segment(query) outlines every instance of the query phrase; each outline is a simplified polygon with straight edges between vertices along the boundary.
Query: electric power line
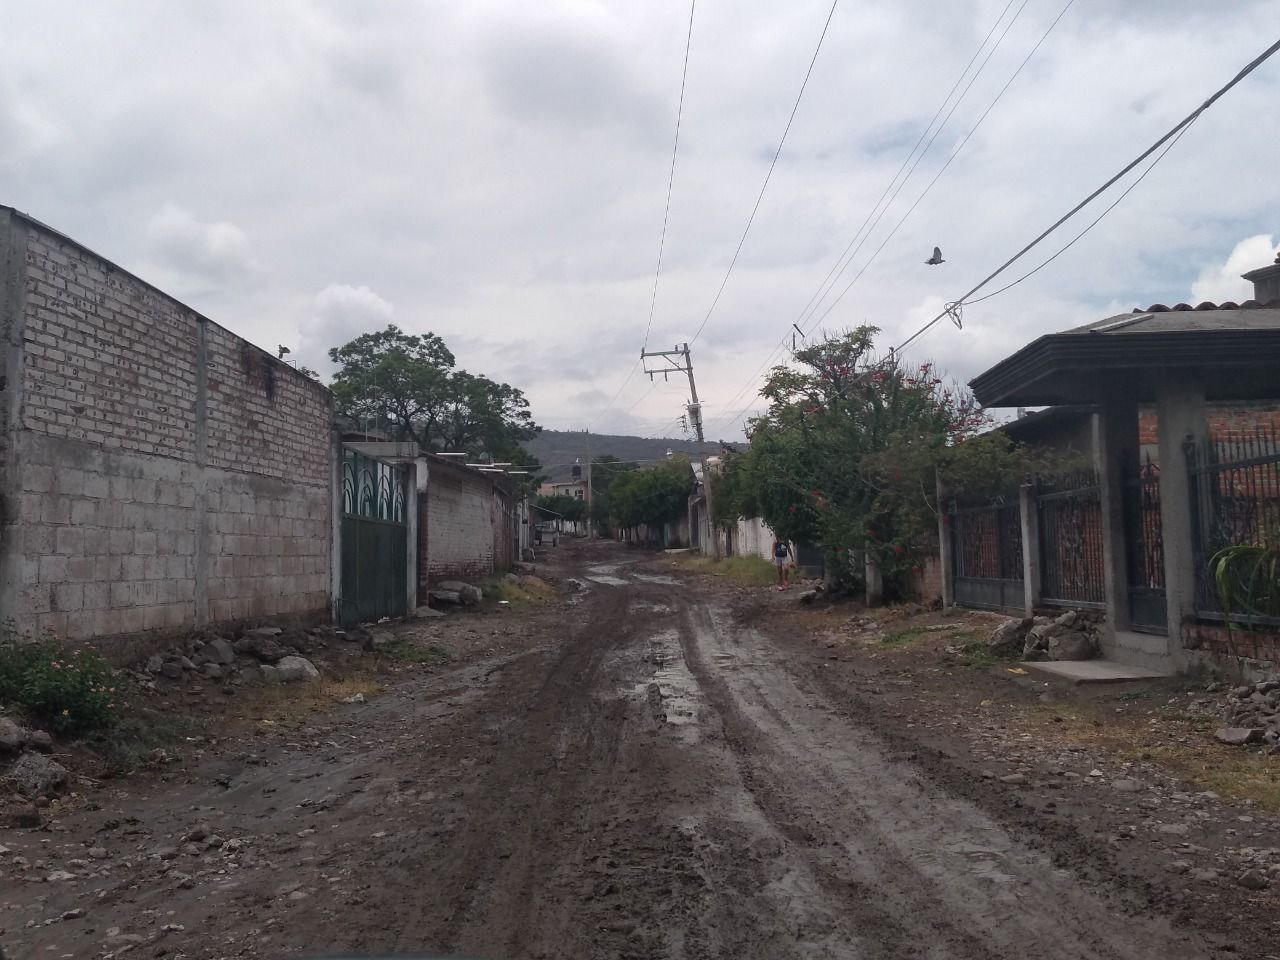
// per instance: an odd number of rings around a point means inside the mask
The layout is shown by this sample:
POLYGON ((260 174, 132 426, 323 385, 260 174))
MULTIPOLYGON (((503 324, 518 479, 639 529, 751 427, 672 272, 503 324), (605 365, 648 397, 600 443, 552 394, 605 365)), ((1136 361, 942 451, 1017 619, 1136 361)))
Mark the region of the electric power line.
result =
POLYGON ((913 202, 850 281, 827 307, 817 322, 822 322, 876 260, 881 252, 932 189, 986 119, 1076 0, 1068 0, 1065 5, 1021 62, 956 148, 913 202))
POLYGON ((656 267, 648 319, 642 350, 647 346, 654 316, 659 280, 662 264, 678 151, 679 137, 682 119, 683 109, 696 0, 691 0, 686 45, 683 64, 671 163, 656 267))
MULTIPOLYGON (((832 270, 819 288, 819 292, 810 298, 810 302, 797 319, 797 323, 804 324, 811 319, 820 307, 823 301, 830 293, 841 275, 845 272, 869 239, 873 231, 874 231, 906 185, 917 168, 932 147, 937 138, 941 133, 967 95, 974 84, 1003 42, 1006 37, 1025 9, 1030 0, 1024 0, 1007 24, 977 69, 969 79, 963 90, 951 106, 942 122, 932 134, 929 138, 923 149, 915 156, 914 163, 911 156, 915 154, 915 147, 904 161, 903 166, 910 162, 911 165, 905 177, 894 187, 894 183, 897 179, 897 174, 886 188, 885 192, 881 196, 882 201, 891 188, 893 193, 888 198, 881 209, 879 200, 863 224, 867 229, 860 239, 857 233, 850 242, 832 270), (827 287, 825 290, 822 289, 823 285, 827 287), (826 286, 829 279, 830 285, 826 286), (871 219, 874 214, 874 220, 871 219), (869 226, 866 225, 870 221, 869 226)), ((969 68, 981 53, 999 25, 1008 10, 1016 0, 1010 0, 1010 2, 994 23, 983 42, 975 52, 973 57, 953 86, 952 90, 943 101, 935 115, 934 120, 940 114, 950 100, 951 95, 964 79, 968 72, 969 68)), ((922 141, 929 131, 929 127, 926 127, 925 133, 920 137, 922 141)), ((829 306, 822 316, 825 317, 829 313, 831 308, 829 306)), ((847 292, 848 286, 837 299, 837 301, 847 292)), ((859 275, 866 270, 864 265, 863 271, 860 271, 859 275)), ((862 227, 859 227, 859 233, 862 233, 862 227)), ((988 112, 992 109, 988 106, 988 112)), ((1032 53, 1037 49, 1033 48, 1032 53)), ((917 141, 918 148, 920 141, 917 141)), ((1009 82, 1012 83, 1012 77, 1009 82)), ((932 120, 929 126, 932 126, 932 120)), ((954 159, 954 153, 951 158, 954 159)), ((957 149, 956 154, 960 151, 957 149)))
POLYGON ((687 342, 691 345, 696 342, 709 321, 718 303, 732 273, 764 196, 797 112, 829 28, 839 0, 833 1, 788 119, 747 222, 728 267, 710 307, 693 335, 687 342))
MULTIPOLYGON (((1036 246, 1087 205, 1129 173, 1167 142, 1176 138, 1218 100, 1280 49, 1280 40, 1277 40, 1241 70, 1229 81, 1128 164, 1051 225, 958 299, 948 304, 941 313, 924 325, 896 348, 895 353, 900 352, 947 316, 958 316, 959 309, 975 294, 1036 246)), ((1106 215, 1115 204, 1101 214, 1106 215)), ((1166 149, 1155 162, 1163 157, 1166 149)))

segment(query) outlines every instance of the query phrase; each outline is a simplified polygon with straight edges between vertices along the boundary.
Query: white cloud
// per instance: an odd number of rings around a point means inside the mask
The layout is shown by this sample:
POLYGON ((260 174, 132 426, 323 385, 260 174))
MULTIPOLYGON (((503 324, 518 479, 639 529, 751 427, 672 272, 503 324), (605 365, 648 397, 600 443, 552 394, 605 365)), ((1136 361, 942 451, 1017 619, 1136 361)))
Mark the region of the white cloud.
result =
POLYGON ((166 203, 147 223, 147 237, 155 257, 162 265, 175 273, 181 285, 188 288, 240 282, 254 272, 255 266, 248 237, 241 228, 227 221, 201 222, 186 210, 172 203, 166 203))
POLYGON ((330 283, 317 294, 312 302, 310 315, 300 324, 301 341, 296 350, 300 362, 324 370, 328 370, 327 353, 330 348, 343 345, 361 334, 382 329, 395 320, 395 309, 391 304, 368 286, 330 283))
POLYGON ((1260 234, 1238 241, 1224 263, 1207 265, 1191 288, 1193 304, 1205 301, 1243 301, 1252 297, 1253 289, 1250 283, 1242 279, 1241 274, 1267 265, 1274 261, 1276 246, 1272 235, 1260 234))
MULTIPOLYGON (((408 331, 441 334, 464 367, 526 389, 537 421, 556 427, 656 430, 682 412, 683 396, 634 377, 609 411, 570 399, 578 393, 612 398, 636 361, 648 316, 684 49, 688 4, 501 0, 446 4, 297 2, 187 5, 181 16, 157 18, 151 0, 94 4, 0 0, 0 198, 80 240, 256 342, 291 345, 300 362, 320 367, 327 348, 393 320, 408 331)), ((940 303, 956 298, 1197 105, 1261 48, 1257 25, 1271 21, 1274 1, 1138 3, 1077 0, 974 136, 822 326, 880 325, 886 344, 900 342, 940 303), (937 269, 920 263, 938 243, 949 261, 937 269)), ((733 276, 693 355, 708 420, 731 419, 755 391, 733 398, 783 336, 866 216, 1005 4, 988 0, 867 0, 839 5, 788 140, 733 276)), ((1240 238, 1265 236, 1280 200, 1273 145, 1280 141, 1280 74, 1268 63, 1213 106, 1130 196, 1079 243, 1025 283, 966 312, 964 331, 943 322, 912 347, 911 360, 935 359, 965 380, 1036 336, 1146 303, 1248 295, 1233 274, 1271 260, 1271 254, 1218 266, 1240 238)), ((743 0, 697 7, 663 271, 650 344, 688 340, 707 311, 753 204, 831 0, 743 0)), ((852 265, 860 270, 1043 33, 1062 4, 1029 3, 852 265)), ((1050 241, 1017 266, 1025 270, 1058 247, 1050 241)))

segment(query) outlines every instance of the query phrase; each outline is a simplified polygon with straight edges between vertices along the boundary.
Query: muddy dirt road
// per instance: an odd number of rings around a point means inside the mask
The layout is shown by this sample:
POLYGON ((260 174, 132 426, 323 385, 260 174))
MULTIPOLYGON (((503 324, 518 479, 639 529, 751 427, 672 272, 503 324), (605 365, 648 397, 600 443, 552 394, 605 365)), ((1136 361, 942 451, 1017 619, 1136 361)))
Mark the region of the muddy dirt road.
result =
POLYGON ((274 957, 325 953, 434 953, 491 958, 1004 958, 1191 958, 1217 955, 1215 949, 1095 882, 1054 866, 1050 852, 1013 833, 886 744, 765 636, 735 619, 724 603, 608 544, 562 546, 557 573, 581 586, 566 605, 542 615, 539 638, 523 651, 408 680, 374 700, 318 717, 301 738, 261 744, 249 763, 229 751, 170 783, 131 781, 102 789, 95 810, 76 811, 45 833, 5 831, 10 854, 44 866, 20 876, 3 864, 3 943, 15 957, 274 957))

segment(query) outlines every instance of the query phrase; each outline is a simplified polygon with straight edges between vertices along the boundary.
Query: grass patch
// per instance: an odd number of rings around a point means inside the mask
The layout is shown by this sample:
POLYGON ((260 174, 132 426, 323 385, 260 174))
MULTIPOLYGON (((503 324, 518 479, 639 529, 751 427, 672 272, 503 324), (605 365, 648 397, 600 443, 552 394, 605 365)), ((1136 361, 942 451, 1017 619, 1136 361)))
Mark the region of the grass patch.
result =
POLYGON ((934 631, 927 631, 921 628, 910 628, 884 634, 879 640, 880 646, 897 648, 906 646, 917 640, 930 635, 934 631))
POLYGON ((418 643, 408 637, 399 639, 384 649, 385 653, 392 658, 403 663, 407 663, 433 666, 449 662, 452 658, 449 652, 438 646, 418 643))
POLYGON ((1068 713, 1050 708, 1034 708, 1011 719, 1011 728, 1036 736, 1101 749, 1120 760, 1151 762, 1180 780, 1228 798, 1252 800, 1269 812, 1280 812, 1280 758, 1244 748, 1227 747, 1212 740, 1209 733, 1217 723, 1209 716, 1167 716, 1157 725, 1147 724, 1152 714, 1140 713, 1120 721, 1111 710, 1075 704, 1068 713))
POLYGON ((957 663, 963 666, 974 668, 983 668, 1015 662, 1017 657, 1002 657, 995 652, 987 640, 974 633, 956 635, 950 646, 959 650, 954 655, 957 663))
POLYGON ((678 555, 672 559, 673 564, 690 572, 705 573, 725 578, 744 585, 768 586, 777 582, 777 572, 775 567, 770 561, 757 556, 737 555, 718 561, 701 554, 691 553, 678 555))
POLYGON ((558 597, 554 588, 536 576, 526 575, 520 577, 514 582, 502 577, 496 577, 485 580, 480 585, 486 602, 494 602, 503 601, 509 604, 546 603, 555 601, 558 597))
POLYGON ((315 682, 280 685, 256 685, 242 687, 238 695, 227 704, 228 719, 241 722, 292 725, 303 723, 315 713, 347 700, 359 693, 367 697, 380 693, 383 686, 370 675, 359 674, 339 679, 323 678, 315 682))
POLYGON ((44 727, 56 733, 74 734, 107 728, 118 722, 126 702, 128 686, 98 651, 88 648, 71 648, 52 638, 30 639, 11 637, 0 643, 0 701, 19 705, 44 727))
POLYGON ((171 745, 198 732, 202 727, 201 722, 193 718, 156 710, 146 710, 124 717, 109 729, 96 731, 84 739, 83 746, 101 762, 107 775, 125 774, 142 765, 153 750, 171 745))

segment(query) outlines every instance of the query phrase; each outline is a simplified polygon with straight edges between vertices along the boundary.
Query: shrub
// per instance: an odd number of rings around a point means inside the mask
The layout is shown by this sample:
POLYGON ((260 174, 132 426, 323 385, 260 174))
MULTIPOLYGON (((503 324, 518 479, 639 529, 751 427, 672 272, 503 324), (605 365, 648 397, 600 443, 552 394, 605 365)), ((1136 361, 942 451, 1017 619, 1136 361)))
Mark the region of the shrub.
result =
POLYGON ((123 688, 106 660, 96 651, 85 649, 69 650, 53 639, 27 640, 8 639, 0 644, 0 700, 20 705, 44 726, 56 733, 76 733, 108 727, 116 722, 122 702, 123 688))

